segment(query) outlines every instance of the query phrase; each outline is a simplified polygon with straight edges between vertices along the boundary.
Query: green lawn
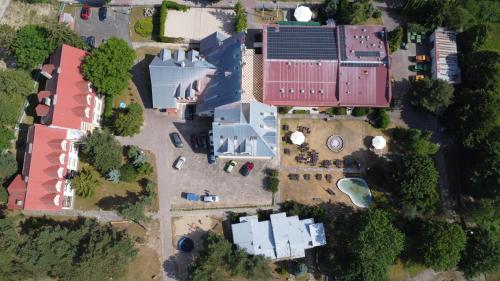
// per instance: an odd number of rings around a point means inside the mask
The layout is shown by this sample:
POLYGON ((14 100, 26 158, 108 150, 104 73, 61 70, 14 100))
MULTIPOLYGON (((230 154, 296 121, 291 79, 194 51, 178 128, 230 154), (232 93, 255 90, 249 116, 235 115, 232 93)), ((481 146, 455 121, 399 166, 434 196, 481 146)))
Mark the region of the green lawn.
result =
POLYGON ((135 32, 134 26, 136 22, 140 19, 148 18, 143 15, 144 8, 146 8, 146 6, 138 6, 133 8, 132 9, 130 14, 129 23, 129 32, 130 38, 132 42, 146 42, 153 41, 152 37, 146 38, 135 32))
POLYGON ((500 38, 500 23, 491 23, 488 30, 488 35, 486 39, 482 48, 480 49, 487 50, 494 50, 500 52, 500 40, 497 38, 500 38))
MULTIPOLYGON (((128 183, 129 182, 121 182, 115 184, 107 180, 98 173, 93 166, 89 165, 88 163, 80 162, 80 168, 87 168, 95 171, 101 184, 101 186, 97 188, 93 198, 83 198, 76 196, 74 209, 83 210, 115 210, 120 205, 128 201, 136 199, 137 193, 142 192, 142 188, 140 184, 141 176, 137 181, 128 183)), ((156 161, 154 156, 151 152, 146 152, 149 157, 149 162, 153 165, 154 169, 153 174, 147 177, 150 180, 156 182, 156 161)), ((146 211, 156 212, 158 209, 158 202, 155 202, 153 205, 148 207, 146 211)))

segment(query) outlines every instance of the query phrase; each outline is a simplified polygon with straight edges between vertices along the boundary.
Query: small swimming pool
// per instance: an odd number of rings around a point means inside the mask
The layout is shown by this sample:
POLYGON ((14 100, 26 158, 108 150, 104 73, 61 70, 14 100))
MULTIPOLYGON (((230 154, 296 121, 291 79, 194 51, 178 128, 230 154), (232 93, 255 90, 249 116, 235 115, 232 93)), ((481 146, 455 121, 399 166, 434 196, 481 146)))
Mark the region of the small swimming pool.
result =
POLYGON ((372 196, 369 188, 367 183, 364 179, 360 178, 342 178, 337 182, 337 186, 340 190, 348 195, 353 203, 357 206, 363 208, 368 208, 372 200, 372 196))

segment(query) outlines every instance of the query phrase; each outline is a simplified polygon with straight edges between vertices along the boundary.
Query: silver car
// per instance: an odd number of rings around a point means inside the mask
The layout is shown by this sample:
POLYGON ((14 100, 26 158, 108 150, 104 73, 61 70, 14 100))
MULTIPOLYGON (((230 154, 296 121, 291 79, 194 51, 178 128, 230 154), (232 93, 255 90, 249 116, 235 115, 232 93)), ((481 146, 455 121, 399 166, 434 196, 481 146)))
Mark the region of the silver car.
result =
POLYGON ((179 156, 175 162, 174 167, 175 169, 180 170, 182 168, 186 161, 186 158, 183 156, 179 156))
POLYGON ((208 203, 213 202, 217 202, 219 201, 219 197, 216 195, 205 195, 203 196, 202 197, 202 201, 208 203))

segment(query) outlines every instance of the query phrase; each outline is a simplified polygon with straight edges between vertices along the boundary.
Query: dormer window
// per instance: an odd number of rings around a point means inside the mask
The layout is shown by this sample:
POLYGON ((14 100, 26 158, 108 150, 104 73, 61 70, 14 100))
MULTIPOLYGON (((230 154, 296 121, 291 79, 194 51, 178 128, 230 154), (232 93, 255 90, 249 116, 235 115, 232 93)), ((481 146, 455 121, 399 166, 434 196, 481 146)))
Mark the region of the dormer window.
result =
POLYGON ((59 192, 61 191, 62 184, 62 181, 57 181, 56 186, 55 185, 57 192, 59 192))
POLYGON ((61 143, 61 147, 63 151, 66 151, 67 141, 68 140, 63 140, 61 143))
POLYGON ((88 105, 90 106, 91 105, 91 101, 92 97, 89 93, 86 98, 87 104, 88 105))
POLYGON ((86 118, 90 118, 90 109, 91 108, 87 107, 85 109, 85 116, 86 118))
POLYGON ((63 152, 59 157, 60 164, 64 164, 65 160, 65 155, 63 152))
POLYGON ((57 176, 60 178, 64 177, 63 176, 64 168, 60 167, 61 168, 58 168, 57 172, 57 176))
POLYGON ((92 83, 88 82, 90 83, 87 84, 89 93, 90 93, 94 92, 92 90, 92 83))

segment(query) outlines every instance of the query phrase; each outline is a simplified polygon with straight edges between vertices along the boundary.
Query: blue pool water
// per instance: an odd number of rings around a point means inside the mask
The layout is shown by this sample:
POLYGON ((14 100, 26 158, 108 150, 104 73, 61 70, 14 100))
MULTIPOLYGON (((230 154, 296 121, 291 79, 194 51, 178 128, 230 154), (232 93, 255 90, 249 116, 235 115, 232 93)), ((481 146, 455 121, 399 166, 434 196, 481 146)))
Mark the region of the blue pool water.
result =
POLYGON ((364 179, 360 178, 342 178, 337 182, 337 186, 340 190, 348 195, 353 203, 357 206, 363 208, 368 208, 372 200, 372 196, 369 188, 367 183, 364 179))

